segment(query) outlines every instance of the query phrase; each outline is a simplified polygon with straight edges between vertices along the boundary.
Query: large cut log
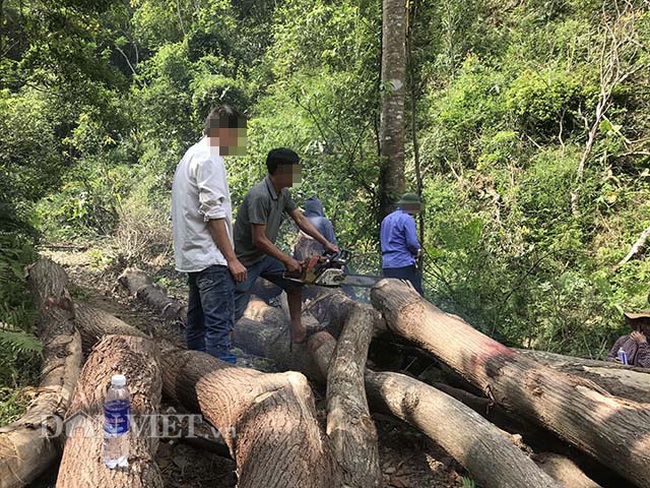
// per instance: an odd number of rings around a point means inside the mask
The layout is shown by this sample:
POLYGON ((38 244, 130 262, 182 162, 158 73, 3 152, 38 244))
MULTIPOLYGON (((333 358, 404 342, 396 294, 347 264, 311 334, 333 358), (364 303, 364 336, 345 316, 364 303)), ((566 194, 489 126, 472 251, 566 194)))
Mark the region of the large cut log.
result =
POLYGON ((79 374, 81 359, 81 339, 74 327, 72 302, 67 287, 67 278, 62 269, 49 260, 44 259, 37 262, 28 271, 28 282, 32 291, 39 314, 38 335, 43 344, 43 358, 41 382, 36 395, 27 412, 17 421, 0 429, 0 487, 5 488, 24 486, 44 472, 58 455, 53 436, 66 411, 79 374))
MULTIPOLYGON (((242 319, 238 321, 233 331, 233 343, 251 354, 270 359, 274 361, 278 369, 299 371, 318 382, 324 384, 325 378, 313 362, 311 356, 306 353, 306 345, 291 343, 289 333, 290 323, 282 309, 270 306, 253 295, 242 319)), ((312 333, 317 324, 309 315, 303 315, 303 324, 307 327, 308 333, 312 333)))
MULTIPOLYGON (((207 420, 220 430, 237 466, 240 487, 278 486, 324 487, 340 486, 340 469, 332 454, 329 441, 317 424, 313 396, 304 376, 296 373, 269 374, 230 365, 200 352, 183 350, 163 341, 157 341, 162 348, 161 361, 164 395, 196 412, 200 411, 207 420)), ((77 323, 86 343, 101 337, 103 324, 107 322, 109 331, 119 330, 125 334, 130 329, 134 335, 143 335, 140 331, 107 314, 79 304, 77 308, 77 323)))
POLYGON ((187 351, 169 345, 162 350, 163 382, 165 394, 193 411, 199 410, 223 434, 236 462, 239 476, 238 486, 255 488, 263 486, 297 486, 309 488, 341 486, 340 469, 334 459, 329 441, 317 424, 313 395, 305 377, 297 372, 269 374, 229 365, 206 354, 187 351))
POLYGON ((358 304, 348 318, 336 346, 327 375, 327 401, 328 405, 327 430, 337 457, 344 471, 344 480, 347 485, 354 487, 377 487, 381 485, 383 475, 380 471, 376 428, 369 412, 364 385, 364 376, 367 353, 372 336, 376 311, 370 307, 358 304))
POLYGON ((539 454, 533 454, 531 458, 542 470, 566 488, 600 488, 599 484, 587 477, 573 461, 563 456, 554 453, 544 452, 539 454))
POLYGON ((66 418, 66 441, 57 481, 57 488, 67 488, 97 486, 106 487, 163 487, 162 477, 154 459, 158 446, 157 426, 154 415, 158 412, 161 396, 161 380, 157 347, 151 340, 139 337, 110 335, 104 337, 88 357, 80 376, 66 418), (131 428, 128 435, 130 448, 127 469, 108 469, 102 461, 103 437, 103 406, 111 376, 118 373, 126 375, 128 387, 131 393, 131 428))
POLYGON ((613 395, 643 403, 650 403, 650 369, 625 366, 612 362, 584 359, 542 351, 517 349, 522 354, 555 370, 589 379, 603 388, 613 395))
MULTIPOLYGON (((448 395, 412 378, 396 373, 377 373, 367 370, 365 374, 365 387, 374 410, 387 411, 416 427, 441 446, 467 469, 482 486, 499 488, 508 487, 519 488, 523 486, 534 487, 560 487, 549 476, 544 473, 516 446, 497 428, 468 407, 448 395)), ((326 332, 320 332, 309 339, 310 347, 320 367, 327 369, 335 346, 335 339, 326 332)))
POLYGON ((650 411, 647 404, 641 404, 614 397, 591 381, 552 370, 489 338, 458 317, 446 314, 422 298, 408 287, 394 280, 383 280, 372 291, 372 302, 383 314, 390 328, 434 354, 508 410, 519 412, 550 430, 639 486, 650 487, 650 411))
POLYGON ((143 271, 137 268, 126 268, 118 279, 119 283, 123 285, 129 292, 129 294, 134 296, 141 300, 149 306, 161 312, 164 317, 176 319, 186 324, 187 316, 187 306, 183 303, 167 296, 166 292, 152 282, 154 281, 143 271))
MULTIPOLYGON (((303 307, 303 311, 310 314, 320 323, 327 327, 328 332, 337 337, 338 337, 347 318, 358 302, 353 300, 338 288, 312 287, 313 291, 308 297, 303 307)), ((373 330, 373 335, 377 335, 387 331, 382 315, 376 314, 373 330)))

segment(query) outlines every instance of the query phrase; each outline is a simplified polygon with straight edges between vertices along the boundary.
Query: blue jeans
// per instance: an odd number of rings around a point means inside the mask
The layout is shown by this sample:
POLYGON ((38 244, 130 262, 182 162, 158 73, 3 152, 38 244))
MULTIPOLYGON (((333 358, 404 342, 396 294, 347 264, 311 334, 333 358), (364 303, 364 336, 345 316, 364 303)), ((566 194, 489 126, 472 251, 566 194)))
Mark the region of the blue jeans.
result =
POLYGON ((421 296, 423 296, 422 281, 422 276, 414 264, 410 266, 395 268, 382 268, 383 276, 389 278, 393 278, 410 281, 413 286, 421 296))
POLYGON ((186 335, 187 349, 202 351, 222 360, 235 363, 237 358, 230 352, 231 346, 231 340, 230 336, 234 323, 234 280, 226 266, 213 265, 199 272, 189 273, 188 280, 189 292, 186 335))
POLYGON ((250 266, 246 266, 247 270, 247 280, 241 283, 235 284, 235 323, 242 317, 250 299, 252 287, 260 276, 275 284, 287 292, 302 287, 300 283, 282 278, 286 268, 277 258, 266 256, 250 266))

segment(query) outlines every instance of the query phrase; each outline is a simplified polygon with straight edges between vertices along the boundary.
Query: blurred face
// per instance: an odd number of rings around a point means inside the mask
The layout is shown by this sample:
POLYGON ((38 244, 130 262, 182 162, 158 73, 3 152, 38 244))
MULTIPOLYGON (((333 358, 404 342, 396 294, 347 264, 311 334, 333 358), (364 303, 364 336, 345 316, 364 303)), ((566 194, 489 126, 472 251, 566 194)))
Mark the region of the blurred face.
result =
POLYGON ((412 215, 419 213, 420 209, 420 204, 418 203, 407 203, 400 205, 400 206, 403 211, 408 213, 412 215))
POLYGON ((650 323, 647 321, 643 320, 638 322, 638 324, 635 324, 635 328, 639 331, 643 333, 648 337, 650 337, 650 323))
POLYGON ((288 188, 294 185, 299 185, 301 182, 301 166, 297 164, 292 165, 279 165, 274 175, 274 178, 281 188, 288 188))
POLYGON ((229 128, 227 127, 221 127, 219 128, 211 128, 208 134, 210 146, 219 148, 219 155, 243 155, 246 153, 247 133, 246 127, 229 128))

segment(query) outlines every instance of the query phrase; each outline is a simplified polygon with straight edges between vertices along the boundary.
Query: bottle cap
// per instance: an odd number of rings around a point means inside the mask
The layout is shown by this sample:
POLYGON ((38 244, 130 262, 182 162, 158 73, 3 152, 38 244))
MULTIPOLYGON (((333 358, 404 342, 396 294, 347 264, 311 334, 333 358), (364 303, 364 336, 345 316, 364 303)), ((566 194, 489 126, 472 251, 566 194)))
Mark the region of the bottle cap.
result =
POLYGON ((124 387, 126 384, 126 379, 125 375, 121 374, 116 374, 111 377, 111 385, 117 387, 124 387))

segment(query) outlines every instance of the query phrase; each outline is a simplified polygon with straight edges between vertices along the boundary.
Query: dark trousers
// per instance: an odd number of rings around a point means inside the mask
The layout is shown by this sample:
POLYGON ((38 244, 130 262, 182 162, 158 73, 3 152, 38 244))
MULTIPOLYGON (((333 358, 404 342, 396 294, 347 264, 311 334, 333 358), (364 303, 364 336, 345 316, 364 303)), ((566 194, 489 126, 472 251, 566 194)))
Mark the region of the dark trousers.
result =
POLYGON ((394 278, 409 281, 422 297, 423 296, 422 283, 422 275, 414 265, 396 268, 382 268, 383 276, 389 278, 394 278))
POLYGON ((234 281, 227 267, 223 266, 213 265, 199 272, 188 274, 189 293, 186 334, 187 349, 202 351, 222 360, 235 363, 237 358, 230 352, 231 346, 230 334, 234 325, 234 281))

